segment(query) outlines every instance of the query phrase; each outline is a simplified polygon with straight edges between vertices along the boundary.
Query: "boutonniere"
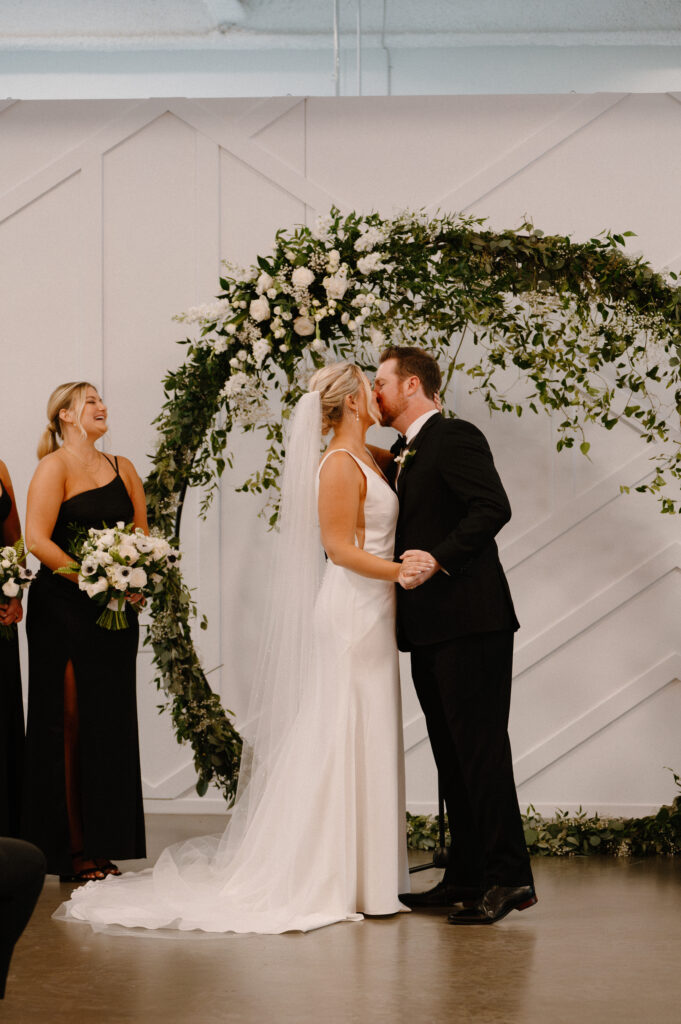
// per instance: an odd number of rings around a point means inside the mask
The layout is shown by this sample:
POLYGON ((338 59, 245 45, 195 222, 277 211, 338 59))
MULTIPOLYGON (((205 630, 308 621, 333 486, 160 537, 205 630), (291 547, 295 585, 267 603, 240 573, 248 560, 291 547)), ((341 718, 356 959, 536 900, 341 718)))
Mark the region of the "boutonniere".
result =
POLYGON ((416 455, 416 449, 405 449, 400 455, 395 457, 395 462, 401 470, 404 470, 409 461, 416 455))

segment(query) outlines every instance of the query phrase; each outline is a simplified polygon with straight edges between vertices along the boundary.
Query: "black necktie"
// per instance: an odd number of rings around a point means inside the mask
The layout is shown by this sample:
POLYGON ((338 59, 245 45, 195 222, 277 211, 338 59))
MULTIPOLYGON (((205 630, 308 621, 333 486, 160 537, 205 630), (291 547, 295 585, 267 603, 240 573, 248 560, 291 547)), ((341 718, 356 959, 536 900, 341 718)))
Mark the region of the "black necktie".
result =
POLYGON ((399 457, 408 445, 407 440, 405 436, 400 434, 397 439, 391 447, 390 450, 395 457, 399 457))

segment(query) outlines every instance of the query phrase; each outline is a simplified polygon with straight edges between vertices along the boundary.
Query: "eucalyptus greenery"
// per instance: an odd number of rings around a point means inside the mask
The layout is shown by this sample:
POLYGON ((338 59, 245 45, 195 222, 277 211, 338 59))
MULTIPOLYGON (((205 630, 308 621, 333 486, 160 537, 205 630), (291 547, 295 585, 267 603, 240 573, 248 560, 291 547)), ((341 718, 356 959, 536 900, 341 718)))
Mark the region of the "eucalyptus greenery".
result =
MULTIPOLYGON (((552 818, 544 818, 531 805, 523 817, 525 840, 530 854, 540 856, 601 855, 642 857, 655 854, 676 855, 681 854, 681 791, 669 806, 665 804, 654 814, 640 818, 614 818, 602 817, 597 814, 589 816, 581 809, 575 814, 558 810, 552 818)), ((413 815, 407 813, 408 844, 412 849, 433 850, 439 846, 439 828, 437 819, 433 816, 413 815)), ((673 772, 676 785, 681 790, 681 778, 673 772)))
MULTIPOLYGON (((158 418, 158 445, 146 486, 151 522, 166 533, 176 529, 186 488, 202 487, 204 513, 232 455, 232 430, 262 430, 267 441, 264 462, 237 489, 264 494, 270 526, 276 523, 279 472, 285 448, 284 425, 312 370, 332 358, 350 358, 367 370, 375 368, 379 349, 386 344, 418 344, 432 352, 445 369, 445 391, 455 372, 467 378, 492 412, 545 411, 556 416, 558 450, 576 445, 588 456, 587 425, 600 422, 608 431, 624 419, 634 423, 651 450, 651 473, 635 489, 655 493, 665 514, 681 510, 676 490, 664 490, 681 479, 681 453, 676 427, 681 406, 681 291, 675 274, 660 275, 644 259, 624 253, 625 235, 608 233, 577 244, 566 236, 547 236, 531 225, 495 233, 480 219, 406 212, 390 219, 333 210, 314 226, 278 231, 272 251, 246 271, 226 263, 216 301, 180 314, 176 319, 195 326, 183 364, 164 378, 166 401, 158 418)), ((207 682, 193 648, 190 625, 192 600, 183 584, 153 610, 171 634, 153 641, 160 686, 170 694, 178 737, 193 744, 201 792, 214 779, 229 797, 234 791, 241 741, 207 682)))

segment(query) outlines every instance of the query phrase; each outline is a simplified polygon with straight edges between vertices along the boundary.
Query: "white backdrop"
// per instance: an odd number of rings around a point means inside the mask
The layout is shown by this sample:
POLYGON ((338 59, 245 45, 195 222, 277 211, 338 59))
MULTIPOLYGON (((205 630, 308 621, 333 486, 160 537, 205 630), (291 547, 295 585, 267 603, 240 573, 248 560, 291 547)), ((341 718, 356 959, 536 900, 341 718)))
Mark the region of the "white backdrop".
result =
MULTIPOLYGON (((131 456, 144 475, 155 438, 151 421, 163 403, 162 375, 183 358, 172 314, 215 295, 220 256, 246 262, 269 250, 276 228, 312 220, 331 205, 390 213, 404 206, 466 211, 489 217, 493 227, 517 226, 527 215, 543 230, 587 237, 604 228, 636 231, 634 245, 658 266, 680 267, 678 172, 681 161, 681 94, 353 98, 349 99, 25 101, 0 103, 0 273, 2 337, 0 451, 15 479, 22 517, 47 395, 58 382, 85 377, 100 385, 111 410, 108 450, 131 456)), ((680 554, 678 519, 658 515, 654 499, 619 495, 619 485, 636 483, 649 472, 648 455, 630 426, 592 433, 592 460, 556 451, 549 418, 491 418, 459 380, 452 395, 457 411, 486 431, 515 512, 499 541, 523 627, 518 637, 511 733, 521 802, 549 812, 559 805, 638 814, 672 798, 673 784, 663 765, 681 769, 680 554)), ((195 495, 186 506, 183 533, 187 569, 211 628, 198 639, 213 685, 237 716, 245 709, 258 632, 270 538, 257 514, 258 501, 232 492, 257 456, 258 441, 239 440, 236 462, 206 523, 197 520, 195 495)), ((190 751, 174 742, 168 715, 158 716, 148 654, 140 656, 139 704, 144 783, 148 810, 223 810, 218 794, 196 798, 190 751)), ((422 719, 405 670, 404 699, 409 805, 414 810, 434 809, 435 777, 422 719)))

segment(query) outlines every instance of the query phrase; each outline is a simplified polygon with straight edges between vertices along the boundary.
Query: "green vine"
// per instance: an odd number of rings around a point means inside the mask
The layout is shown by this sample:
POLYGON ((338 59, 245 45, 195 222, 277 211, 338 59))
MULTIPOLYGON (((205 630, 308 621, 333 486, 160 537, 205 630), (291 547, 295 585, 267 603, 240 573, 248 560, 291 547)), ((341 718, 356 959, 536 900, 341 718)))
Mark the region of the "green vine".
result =
MULTIPOLYGON (((662 806, 656 813, 640 818, 606 818, 597 814, 589 816, 581 809, 575 814, 558 810, 552 818, 544 818, 531 805, 523 817, 525 838, 529 853, 538 856, 606 855, 640 857, 658 854, 671 855, 681 854, 681 792, 671 804, 662 806)), ((414 815, 407 813, 408 844, 412 849, 433 850, 439 846, 438 820, 434 816, 414 815)), ((681 790, 681 777, 672 772, 677 787, 681 790)))
MULTIPOLYGON (((284 453, 284 424, 311 370, 331 358, 351 358, 367 370, 375 368, 378 350, 386 343, 417 343, 431 350, 444 367, 447 385, 455 373, 465 376, 491 412, 545 411, 556 416, 559 450, 577 445, 585 456, 590 451, 584 428, 595 422, 610 430, 623 420, 632 421, 651 450, 651 473, 635 490, 655 493, 663 513, 680 512, 680 500, 664 488, 681 480, 681 448, 674 429, 681 411, 681 292, 675 274, 657 274, 644 259, 624 254, 625 235, 607 234, 577 244, 566 236, 546 236, 530 224, 495 234, 479 219, 406 213, 390 219, 333 210, 312 229, 279 230, 272 252, 244 271, 226 264, 216 302, 184 312, 176 319, 196 326, 196 337, 185 339, 186 361, 164 379, 166 401, 157 419, 158 445, 146 486, 151 522, 165 533, 173 532, 187 487, 203 489, 202 512, 206 511, 225 467, 232 464, 231 434, 235 430, 264 430, 267 443, 265 461, 238 489, 264 494, 270 526, 276 523, 279 472, 284 453)), ((241 740, 209 686, 193 648, 190 625, 193 603, 180 582, 152 611, 164 626, 153 625, 152 640, 159 684, 171 697, 177 736, 193 745, 201 793, 214 779, 229 798, 234 792, 241 740)))

